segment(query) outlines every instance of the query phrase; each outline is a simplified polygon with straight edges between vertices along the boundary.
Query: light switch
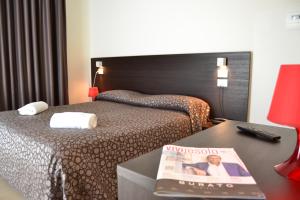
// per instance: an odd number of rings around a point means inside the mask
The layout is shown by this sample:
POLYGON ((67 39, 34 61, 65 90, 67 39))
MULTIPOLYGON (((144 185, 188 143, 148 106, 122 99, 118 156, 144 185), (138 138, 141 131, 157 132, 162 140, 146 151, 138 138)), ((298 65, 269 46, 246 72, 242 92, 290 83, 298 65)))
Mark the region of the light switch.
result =
POLYGON ((298 13, 291 13, 287 14, 286 22, 287 28, 291 28, 292 29, 297 28, 295 29, 300 29, 300 12, 296 12, 298 13))

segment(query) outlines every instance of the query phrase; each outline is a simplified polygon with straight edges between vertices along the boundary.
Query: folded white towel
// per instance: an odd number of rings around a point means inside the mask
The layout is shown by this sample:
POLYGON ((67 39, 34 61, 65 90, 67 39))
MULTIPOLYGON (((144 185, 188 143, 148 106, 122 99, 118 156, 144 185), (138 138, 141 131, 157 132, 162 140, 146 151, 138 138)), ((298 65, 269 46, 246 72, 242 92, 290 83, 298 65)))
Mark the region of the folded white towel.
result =
POLYGON ((48 104, 42 101, 38 101, 40 102, 36 102, 30 103, 18 109, 19 114, 22 115, 34 115, 44 111, 48 109, 48 104))
POLYGON ((51 118, 50 123, 50 127, 53 128, 72 128, 87 129, 91 129, 96 127, 97 125, 97 117, 96 115, 91 113, 73 112, 65 112, 63 113, 55 113, 51 118))

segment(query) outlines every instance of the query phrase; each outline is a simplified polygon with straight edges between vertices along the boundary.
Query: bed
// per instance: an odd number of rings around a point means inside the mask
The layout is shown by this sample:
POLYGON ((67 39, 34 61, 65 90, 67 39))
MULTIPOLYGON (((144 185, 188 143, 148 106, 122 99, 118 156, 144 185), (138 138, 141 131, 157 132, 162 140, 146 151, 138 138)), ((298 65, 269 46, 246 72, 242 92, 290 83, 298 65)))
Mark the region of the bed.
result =
POLYGON ((247 121, 251 56, 251 52, 231 52, 227 53, 214 53, 140 56, 97 58, 91 58, 91 72, 92 78, 96 72, 96 61, 103 61, 104 75, 97 77, 96 84, 103 93, 97 97, 97 101, 74 105, 51 107, 46 111, 35 116, 19 116, 16 111, 0 112, 0 176, 7 180, 10 184, 23 193, 26 199, 34 200, 49 199, 55 200, 62 199, 117 199, 116 165, 130 159, 192 134, 196 131, 200 131, 207 121, 208 111, 210 117, 222 117, 235 120, 247 121), (94 113, 98 116, 98 127, 92 130, 66 129, 50 129, 49 124, 50 117, 56 112, 74 111, 94 113), (229 70, 228 88, 216 88, 216 61, 219 56, 227 58, 229 70))
POLYGON ((26 199, 34 200, 49 199, 89 199, 117 199, 116 165, 129 159, 136 157, 152 150, 190 135, 194 132, 200 130, 207 121, 210 108, 206 102, 198 98, 175 95, 147 95, 131 91, 121 90, 115 90, 102 93, 97 97, 97 101, 74 105, 51 107, 46 111, 34 116, 21 116, 15 111, 0 112, 0 176, 7 180, 10 184, 23 193, 26 199), (94 129, 89 130, 73 129, 52 129, 49 125, 50 118, 54 113, 66 111, 87 112, 96 114, 98 118, 98 126, 94 129))

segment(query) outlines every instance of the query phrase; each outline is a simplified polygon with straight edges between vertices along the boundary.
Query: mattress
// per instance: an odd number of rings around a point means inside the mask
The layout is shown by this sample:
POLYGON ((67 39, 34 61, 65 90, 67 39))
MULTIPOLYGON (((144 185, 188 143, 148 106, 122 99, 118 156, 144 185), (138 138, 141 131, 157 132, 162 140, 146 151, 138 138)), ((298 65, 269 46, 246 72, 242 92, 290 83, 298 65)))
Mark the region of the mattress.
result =
POLYGON ((209 106, 204 102, 196 100, 192 97, 162 96, 151 97, 125 91, 106 92, 98 97, 98 101, 73 105, 51 107, 46 111, 34 116, 21 116, 15 111, 0 112, 0 175, 24 195, 26 199, 34 200, 49 199, 117 199, 117 189, 116 168, 118 164, 190 135, 195 131, 199 131, 209 112, 209 106), (48 124, 53 113, 66 112, 82 112, 95 113, 98 118, 98 126, 94 129, 52 129, 48 124))

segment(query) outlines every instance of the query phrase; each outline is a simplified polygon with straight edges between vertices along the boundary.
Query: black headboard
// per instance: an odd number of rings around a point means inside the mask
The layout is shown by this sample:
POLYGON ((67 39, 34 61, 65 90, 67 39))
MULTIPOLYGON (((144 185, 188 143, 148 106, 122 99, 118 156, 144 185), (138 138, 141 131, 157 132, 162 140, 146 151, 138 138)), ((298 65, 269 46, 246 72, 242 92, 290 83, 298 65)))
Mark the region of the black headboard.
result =
POLYGON ((211 107, 211 117, 221 117, 236 120, 247 121, 248 111, 249 81, 250 76, 251 52, 230 52, 228 53, 211 53, 189 54, 161 55, 117 57, 91 58, 91 73, 93 78, 96 71, 96 61, 102 61, 104 68, 104 75, 96 78, 96 83, 100 91, 104 91, 116 89, 120 89, 133 90, 149 94, 177 94, 198 97, 208 102, 211 107), (217 87, 217 57, 223 57, 227 58, 227 63, 229 70, 228 87, 223 89, 217 87), (224 110, 222 111, 220 98, 223 91, 223 106, 224 110))

